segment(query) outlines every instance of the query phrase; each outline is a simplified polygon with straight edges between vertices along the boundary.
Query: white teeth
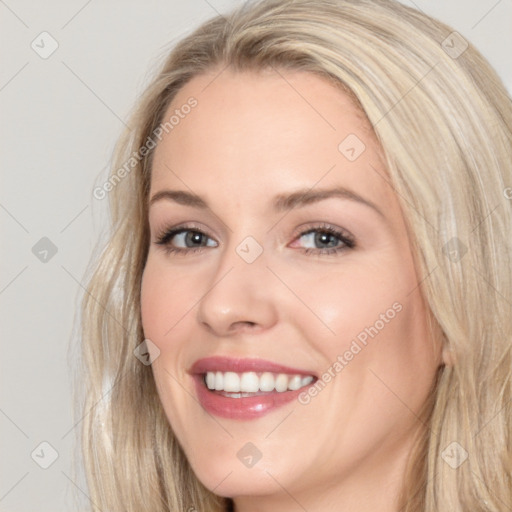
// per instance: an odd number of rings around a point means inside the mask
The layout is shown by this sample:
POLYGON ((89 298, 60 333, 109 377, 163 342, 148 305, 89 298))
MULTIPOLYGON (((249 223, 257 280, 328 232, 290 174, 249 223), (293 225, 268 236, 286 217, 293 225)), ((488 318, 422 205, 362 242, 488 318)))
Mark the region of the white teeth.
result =
POLYGON ((287 390, 288 386, 288 382, 289 378, 286 374, 279 374, 276 379, 275 382, 275 388, 277 392, 283 392, 287 390))
POLYGON ((219 390, 219 391, 224 389, 224 376, 222 372, 216 372, 215 375, 215 390, 219 390))
POLYGON ((296 390, 308 385, 315 380, 313 376, 290 375, 282 373, 276 374, 269 372, 265 372, 261 374, 254 372, 245 372, 240 374, 233 372, 218 372, 207 372, 205 382, 208 389, 233 393, 244 393, 269 392, 273 391, 282 392, 289 390, 296 390))
POLYGON ((258 375, 254 372, 247 372, 242 374, 240 381, 240 391, 245 392, 257 392, 259 389, 259 380, 258 375))
POLYGON ((233 372, 226 372, 224 375, 224 391, 229 392, 240 392, 240 378, 238 374, 233 372))
POLYGON ((275 386, 275 381, 274 376, 271 372, 266 372, 261 375, 260 379, 259 386, 260 391, 267 392, 273 391, 275 386))
POLYGON ((216 376, 215 373, 211 372, 208 372, 206 376, 206 384, 209 389, 215 389, 216 376))
POLYGON ((301 387, 305 386, 309 384, 313 381, 313 377, 312 376, 308 376, 303 378, 302 377, 301 383, 301 387))
POLYGON ((298 375, 294 375, 290 380, 288 384, 288 389, 292 390, 296 390, 303 386, 301 385, 302 380, 300 376, 298 375))

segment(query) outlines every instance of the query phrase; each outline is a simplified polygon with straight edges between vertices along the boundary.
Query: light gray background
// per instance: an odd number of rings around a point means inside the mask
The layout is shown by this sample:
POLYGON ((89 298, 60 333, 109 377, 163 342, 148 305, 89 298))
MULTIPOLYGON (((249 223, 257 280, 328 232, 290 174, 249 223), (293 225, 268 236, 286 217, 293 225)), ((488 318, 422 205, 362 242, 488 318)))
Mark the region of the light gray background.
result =
MULTIPOLYGON (((76 428, 73 428, 71 393, 73 350, 68 354, 69 343, 76 345, 72 332, 74 316, 83 290, 81 283, 91 252, 106 223, 107 200, 95 200, 91 191, 106 180, 109 158, 128 112, 169 46, 206 19, 239 3, 234 0, 154 0, 146 2, 133 0, 87 0, 31 2, 27 0, 0 0, 0 47, 3 53, 0 74, 0 153, 1 157, 0 220, 3 239, 1 246, 0 305, 2 332, 0 406, 0 512, 52 512, 84 510, 88 503, 82 475, 75 476, 71 470, 76 428), (48 469, 42 469, 30 456, 43 440, 53 445, 59 456, 48 469), (60 45, 51 56, 44 60, 30 46, 46 30, 60 45), (42 237, 48 237, 59 251, 44 263, 31 250, 42 237)), ((512 91, 512 0, 402 0, 450 24, 484 53, 512 91)), ((43 446, 37 449, 34 458, 42 463, 51 461, 51 451, 43 446)))

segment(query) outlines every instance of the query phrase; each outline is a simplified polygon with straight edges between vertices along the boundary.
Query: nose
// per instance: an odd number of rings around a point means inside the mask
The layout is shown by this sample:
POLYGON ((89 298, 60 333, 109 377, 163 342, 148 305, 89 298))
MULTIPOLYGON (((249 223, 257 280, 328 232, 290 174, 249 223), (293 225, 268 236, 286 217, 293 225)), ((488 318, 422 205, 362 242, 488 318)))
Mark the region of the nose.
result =
POLYGON ((240 332, 259 332, 272 327, 277 321, 277 308, 274 299, 279 295, 273 292, 273 288, 277 285, 275 275, 267 268, 263 252, 253 263, 248 263, 241 258, 233 248, 225 248, 226 254, 222 255, 221 260, 206 287, 197 309, 197 322, 213 334, 220 337, 232 336, 240 332))

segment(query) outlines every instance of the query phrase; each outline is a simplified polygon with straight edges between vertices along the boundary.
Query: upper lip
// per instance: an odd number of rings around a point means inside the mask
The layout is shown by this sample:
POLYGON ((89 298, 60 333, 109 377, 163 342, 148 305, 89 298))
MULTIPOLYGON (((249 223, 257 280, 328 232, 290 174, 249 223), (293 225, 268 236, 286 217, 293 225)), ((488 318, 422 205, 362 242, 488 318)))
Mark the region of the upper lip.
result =
POLYGON ((215 356, 198 359, 190 368, 189 373, 196 374, 203 374, 215 371, 240 373, 249 372, 265 372, 280 373, 294 375, 311 375, 315 376, 314 372, 282 365, 277 363, 261 359, 253 358, 235 358, 223 356, 215 356))

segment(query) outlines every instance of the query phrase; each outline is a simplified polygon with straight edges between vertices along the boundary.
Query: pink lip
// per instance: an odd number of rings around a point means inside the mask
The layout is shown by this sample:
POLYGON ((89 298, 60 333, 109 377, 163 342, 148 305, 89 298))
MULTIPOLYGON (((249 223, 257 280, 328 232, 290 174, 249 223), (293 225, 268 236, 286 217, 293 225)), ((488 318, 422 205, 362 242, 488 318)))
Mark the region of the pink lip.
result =
MULTIPOLYGON (((217 416, 231 419, 244 420, 256 419, 296 399, 300 393, 304 391, 305 387, 292 391, 279 392, 275 391, 256 396, 237 398, 230 398, 209 390, 205 385, 203 377, 207 371, 229 371, 241 373, 250 371, 280 373, 305 376, 314 374, 313 372, 289 367, 259 359, 239 359, 217 356, 197 360, 192 366, 189 371, 194 380, 197 396, 202 407, 208 412, 217 416)), ((312 384, 316 381, 316 377, 312 384)))
POLYGON ((261 359, 243 358, 234 358, 218 356, 199 359, 193 364, 189 372, 193 374, 203 374, 209 371, 220 371, 225 372, 230 371, 240 373, 252 371, 257 372, 263 372, 282 373, 295 375, 297 374, 306 376, 309 375, 314 375, 314 373, 307 370, 299 369, 285 366, 261 359))

